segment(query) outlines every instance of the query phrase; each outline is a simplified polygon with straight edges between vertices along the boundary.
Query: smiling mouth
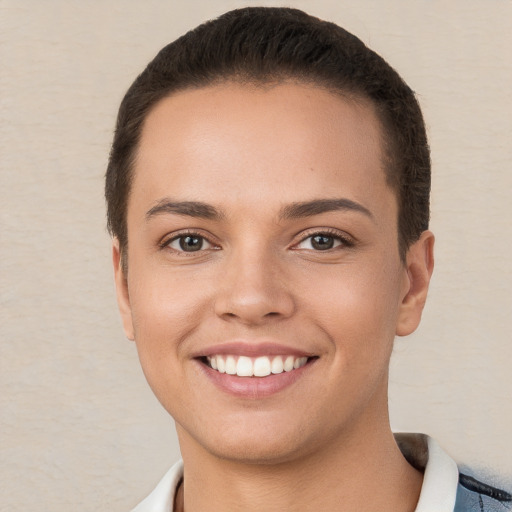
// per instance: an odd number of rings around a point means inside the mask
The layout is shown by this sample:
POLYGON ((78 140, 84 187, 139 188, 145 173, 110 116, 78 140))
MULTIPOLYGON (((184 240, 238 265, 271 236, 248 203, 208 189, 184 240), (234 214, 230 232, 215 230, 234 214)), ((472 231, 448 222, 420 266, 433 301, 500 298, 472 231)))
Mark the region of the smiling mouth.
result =
POLYGON ((313 358, 309 357, 297 357, 292 355, 284 356, 265 356, 253 357, 219 354, 215 355, 209 356, 202 358, 203 362, 212 369, 220 373, 242 377, 266 377, 272 374, 276 375, 286 372, 291 372, 305 366, 313 358))

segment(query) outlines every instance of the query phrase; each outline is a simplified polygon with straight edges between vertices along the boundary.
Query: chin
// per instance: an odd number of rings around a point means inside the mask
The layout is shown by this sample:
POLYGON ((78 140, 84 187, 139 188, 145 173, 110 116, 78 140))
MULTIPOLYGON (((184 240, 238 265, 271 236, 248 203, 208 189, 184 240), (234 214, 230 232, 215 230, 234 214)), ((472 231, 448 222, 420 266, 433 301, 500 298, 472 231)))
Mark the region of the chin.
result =
POLYGON ((186 453, 186 447, 193 445, 193 450, 198 449, 205 451, 215 458, 241 464, 266 465, 284 464, 291 461, 306 457, 318 452, 321 448, 323 435, 319 432, 308 434, 303 421, 295 422, 295 425, 281 421, 276 418, 268 417, 263 422, 261 416, 257 422, 253 415, 252 419, 246 418, 239 421, 230 421, 229 425, 225 423, 214 425, 210 422, 206 424, 206 428, 201 428, 193 432, 177 425, 178 434, 183 453, 186 453))
POLYGON ((235 463, 254 465, 273 465, 284 464, 291 461, 306 455, 305 450, 299 445, 291 443, 288 438, 286 446, 283 439, 273 439, 270 443, 265 440, 255 440, 254 438, 249 440, 240 440, 235 443, 230 442, 220 446, 211 447, 209 451, 214 457, 235 463))

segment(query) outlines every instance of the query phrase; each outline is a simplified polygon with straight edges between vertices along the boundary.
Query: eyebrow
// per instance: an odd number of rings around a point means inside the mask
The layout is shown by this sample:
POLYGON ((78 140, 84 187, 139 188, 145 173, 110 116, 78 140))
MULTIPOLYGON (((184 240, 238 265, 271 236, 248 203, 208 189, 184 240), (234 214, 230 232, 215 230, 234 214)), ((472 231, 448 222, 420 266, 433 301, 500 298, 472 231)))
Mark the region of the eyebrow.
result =
POLYGON ((338 199, 321 199, 303 202, 298 202, 287 205, 281 210, 280 218, 287 219, 307 217, 333 211, 353 211, 361 213, 372 219, 373 219, 372 213, 364 206, 354 201, 343 198, 338 199))
POLYGON ((211 205, 202 202, 192 201, 176 201, 166 198, 161 200, 146 213, 146 220, 150 220, 152 217, 163 214, 174 214, 212 220, 219 220, 224 218, 224 214, 211 205))
MULTIPOLYGON (((313 216, 332 211, 353 211, 361 213, 372 219, 373 215, 367 208, 356 202, 345 198, 337 199, 320 199, 302 202, 295 202, 285 206, 280 211, 279 218, 284 220, 288 219, 308 217, 313 216)), ((169 198, 165 198, 161 200, 146 213, 146 220, 150 220, 153 217, 163 214, 171 214, 180 215, 211 220, 220 220, 225 218, 224 213, 210 204, 197 201, 175 201, 169 198)))

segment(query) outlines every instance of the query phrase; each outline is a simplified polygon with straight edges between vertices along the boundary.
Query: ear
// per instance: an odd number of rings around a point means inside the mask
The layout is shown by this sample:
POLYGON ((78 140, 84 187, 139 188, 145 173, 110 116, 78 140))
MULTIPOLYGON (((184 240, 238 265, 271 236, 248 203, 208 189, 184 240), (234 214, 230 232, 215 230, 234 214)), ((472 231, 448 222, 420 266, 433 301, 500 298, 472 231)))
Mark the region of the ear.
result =
POLYGON ((128 289, 127 276, 124 268, 123 267, 120 248, 118 239, 114 237, 113 241, 112 252, 115 282, 118 306, 120 311, 124 330, 126 337, 130 340, 134 341, 134 333, 132 315, 128 289))
POLYGON ((406 273, 404 281, 403 293, 399 311, 396 332, 397 336, 405 336, 410 334, 415 331, 420 322, 423 309, 426 301, 429 285, 433 270, 434 264, 434 235, 429 230, 423 232, 418 241, 411 245, 406 254, 406 273))

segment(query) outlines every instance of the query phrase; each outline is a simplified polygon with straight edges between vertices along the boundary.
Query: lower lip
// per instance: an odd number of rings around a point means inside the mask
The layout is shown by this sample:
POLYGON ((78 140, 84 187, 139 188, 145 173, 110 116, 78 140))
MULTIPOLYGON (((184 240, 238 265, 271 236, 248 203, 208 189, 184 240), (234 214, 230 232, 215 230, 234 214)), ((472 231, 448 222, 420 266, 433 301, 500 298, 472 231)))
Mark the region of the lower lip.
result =
POLYGON ((218 372, 205 364, 199 361, 198 362, 202 370, 213 383, 223 391, 235 396, 248 399, 258 399, 267 397, 275 394, 287 388, 293 384, 298 380, 309 370, 316 359, 308 360, 306 365, 300 368, 278 374, 271 374, 265 377, 241 377, 218 372))

